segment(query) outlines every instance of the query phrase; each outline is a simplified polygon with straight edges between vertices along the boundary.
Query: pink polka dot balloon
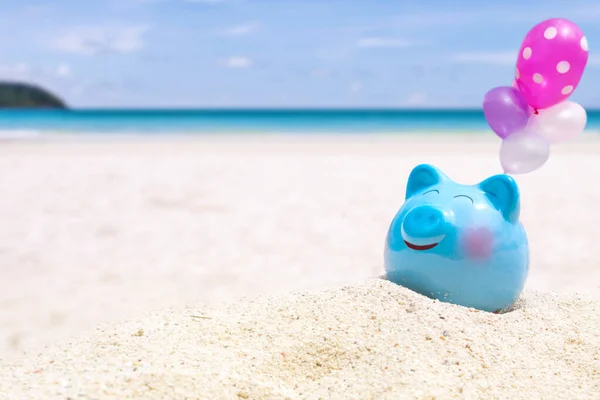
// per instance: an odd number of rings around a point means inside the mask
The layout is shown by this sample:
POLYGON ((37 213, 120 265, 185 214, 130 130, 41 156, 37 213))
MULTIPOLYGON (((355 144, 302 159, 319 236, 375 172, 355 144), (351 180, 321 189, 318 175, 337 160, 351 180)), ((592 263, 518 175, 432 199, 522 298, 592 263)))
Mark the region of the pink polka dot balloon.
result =
POLYGON ((515 78, 519 89, 522 93, 529 105, 536 109, 544 109, 550 107, 567 99, 577 87, 584 71, 588 58, 588 45, 587 40, 580 28, 571 21, 560 18, 555 18, 544 21, 532 28, 526 36, 519 51, 515 78))

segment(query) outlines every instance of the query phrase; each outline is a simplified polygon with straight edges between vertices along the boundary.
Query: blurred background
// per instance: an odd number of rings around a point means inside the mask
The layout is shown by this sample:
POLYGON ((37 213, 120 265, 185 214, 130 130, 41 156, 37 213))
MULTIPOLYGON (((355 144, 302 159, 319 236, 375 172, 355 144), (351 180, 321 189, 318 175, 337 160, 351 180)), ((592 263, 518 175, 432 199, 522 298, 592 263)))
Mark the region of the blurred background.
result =
POLYGON ((572 99, 589 109, 588 130, 596 130, 600 117, 592 110, 600 106, 600 97, 594 83, 600 79, 600 58, 594 53, 596 38, 600 36, 600 5, 587 1, 523 1, 484 2, 472 0, 443 1, 303 0, 105 0, 93 2, 66 1, 1 0, 4 21, 0 29, 0 77, 3 82, 0 92, 0 105, 7 107, 67 107, 76 113, 0 113, 0 131, 106 132, 125 131, 147 132, 287 131, 391 131, 440 130, 481 131, 487 128, 481 112, 482 97, 492 86, 511 85, 519 46, 528 30, 546 18, 560 17, 574 20, 588 36, 591 54, 586 72, 572 99), (370 113, 324 112, 290 112, 289 109, 341 109, 371 109, 370 113), (198 112, 198 109, 237 109, 233 112, 198 112), (47 93, 34 92, 14 83, 33 85, 47 93), (391 109, 395 112, 376 113, 372 110, 391 109), (286 113, 273 113, 273 109, 288 109, 286 113), (249 114, 247 109, 264 109, 249 114))
POLYGON ((414 166, 422 162, 434 164, 457 181, 475 183, 501 171, 498 155, 499 140, 490 129, 481 110, 484 94, 493 87, 512 84, 519 47, 530 28, 552 16, 571 19, 583 30, 589 42, 589 61, 582 80, 570 100, 583 104, 589 114, 586 139, 553 148, 551 161, 538 172, 518 178, 523 197, 523 220, 532 241, 531 290, 595 290, 600 279, 595 242, 600 233, 599 195, 587 177, 600 174, 599 143, 592 143, 600 130, 600 55, 595 49, 600 40, 600 4, 587 0, 555 1, 371 0, 0 0, 0 178, 0 358, 118 319, 131 318, 149 310, 277 292, 307 290, 360 281, 383 273, 382 250, 389 222, 404 200, 405 181, 414 166), (135 141, 121 140, 120 133, 135 136, 135 141), (254 133, 258 135, 228 135, 224 133, 254 133))

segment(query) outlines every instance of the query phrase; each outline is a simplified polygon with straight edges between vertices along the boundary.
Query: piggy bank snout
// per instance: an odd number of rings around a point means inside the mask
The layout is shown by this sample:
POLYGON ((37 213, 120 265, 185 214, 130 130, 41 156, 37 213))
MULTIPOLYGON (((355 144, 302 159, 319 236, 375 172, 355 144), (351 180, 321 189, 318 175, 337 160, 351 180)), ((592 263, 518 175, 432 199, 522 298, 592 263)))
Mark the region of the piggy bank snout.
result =
POLYGON ((403 232, 413 238, 429 238, 441 235, 443 235, 447 221, 445 213, 440 209, 434 206, 426 205, 421 205, 410 210, 406 215, 403 222, 402 227, 403 232))

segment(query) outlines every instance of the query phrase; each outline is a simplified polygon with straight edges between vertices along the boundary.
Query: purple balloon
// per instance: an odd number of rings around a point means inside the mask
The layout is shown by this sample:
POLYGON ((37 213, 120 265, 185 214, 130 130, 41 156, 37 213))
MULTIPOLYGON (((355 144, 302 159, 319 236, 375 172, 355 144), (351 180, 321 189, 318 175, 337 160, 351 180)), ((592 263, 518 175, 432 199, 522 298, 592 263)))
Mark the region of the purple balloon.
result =
POLYGON ((527 124, 531 114, 530 108, 521 92, 513 87, 504 86, 494 88, 487 92, 484 98, 483 105, 483 110, 486 120, 491 128, 499 137, 503 139, 518 131, 523 130, 527 124))

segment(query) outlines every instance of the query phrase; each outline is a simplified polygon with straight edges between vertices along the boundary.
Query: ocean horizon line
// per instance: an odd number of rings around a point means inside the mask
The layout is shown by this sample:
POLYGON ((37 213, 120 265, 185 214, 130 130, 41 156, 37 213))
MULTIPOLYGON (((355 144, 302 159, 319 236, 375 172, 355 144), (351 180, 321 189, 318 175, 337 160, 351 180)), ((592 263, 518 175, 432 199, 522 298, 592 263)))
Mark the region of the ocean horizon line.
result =
MULTIPOLYGON (((0 112, 8 112, 12 113, 19 112, 103 112, 150 112, 154 111, 161 112, 308 112, 312 113, 317 112, 395 112, 426 113, 457 113, 455 112, 483 113, 483 109, 474 107, 442 107, 438 108, 432 107, 413 108, 407 107, 77 107, 75 108, 56 109, 50 108, 0 108, 0 112)), ((584 108, 589 112, 599 112, 600 108, 584 108)))
MULTIPOLYGON (((326 132, 352 133, 371 132, 395 132, 399 134, 410 132, 484 132, 490 130, 482 109, 468 108, 437 109, 433 108, 198 108, 80 108, 76 109, 6 109, 0 112, 0 131, 78 132, 82 133, 99 132, 115 133, 126 132, 140 132, 146 134, 185 132, 193 134, 235 132, 274 133, 290 132, 316 134, 326 132)), ((587 131, 600 132, 600 110, 588 110, 587 131)))

